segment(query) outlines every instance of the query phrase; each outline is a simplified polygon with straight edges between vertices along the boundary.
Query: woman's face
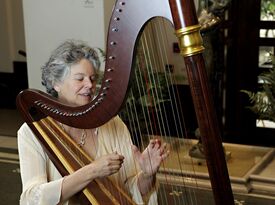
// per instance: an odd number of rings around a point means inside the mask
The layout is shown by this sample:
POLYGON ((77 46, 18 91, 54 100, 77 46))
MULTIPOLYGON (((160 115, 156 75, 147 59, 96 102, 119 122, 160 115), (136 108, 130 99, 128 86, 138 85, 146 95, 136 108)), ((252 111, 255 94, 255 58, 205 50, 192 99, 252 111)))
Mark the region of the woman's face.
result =
POLYGON ((71 71, 65 78, 63 82, 59 83, 54 86, 55 89, 58 93, 58 99, 62 102, 68 104, 72 106, 81 106, 86 104, 90 102, 92 99, 95 92, 96 86, 96 74, 94 69, 91 63, 86 59, 82 59, 79 63, 72 66, 71 67, 71 71))

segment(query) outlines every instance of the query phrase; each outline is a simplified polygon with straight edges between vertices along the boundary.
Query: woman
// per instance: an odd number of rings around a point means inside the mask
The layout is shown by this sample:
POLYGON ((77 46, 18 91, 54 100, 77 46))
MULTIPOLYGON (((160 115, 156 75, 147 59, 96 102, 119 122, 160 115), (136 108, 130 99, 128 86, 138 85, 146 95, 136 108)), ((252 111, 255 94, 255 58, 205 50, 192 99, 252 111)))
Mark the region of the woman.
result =
MULTIPOLYGON (((23 186, 23 190, 20 200, 20 204, 47 204, 51 205, 56 204, 78 204, 77 199, 74 195, 85 188, 90 182, 98 178, 108 177, 126 191, 137 204, 156 204, 156 174, 161 162, 167 157, 168 152, 165 148, 165 144, 162 145, 158 140, 151 140, 147 148, 141 153, 132 143, 128 130, 125 125, 119 117, 115 117, 104 125, 95 129, 81 129, 70 127, 60 123, 60 125, 82 149, 95 160, 93 162, 85 166, 68 176, 62 177, 51 161, 26 123, 22 125, 18 132, 18 147, 19 151, 21 175, 23 186)), ((95 51, 82 42, 70 40, 63 43, 53 52, 48 62, 42 68, 42 83, 46 88, 47 92, 56 97, 60 102, 75 106, 85 105, 91 101, 95 92, 97 72, 100 66, 99 59, 95 51)))

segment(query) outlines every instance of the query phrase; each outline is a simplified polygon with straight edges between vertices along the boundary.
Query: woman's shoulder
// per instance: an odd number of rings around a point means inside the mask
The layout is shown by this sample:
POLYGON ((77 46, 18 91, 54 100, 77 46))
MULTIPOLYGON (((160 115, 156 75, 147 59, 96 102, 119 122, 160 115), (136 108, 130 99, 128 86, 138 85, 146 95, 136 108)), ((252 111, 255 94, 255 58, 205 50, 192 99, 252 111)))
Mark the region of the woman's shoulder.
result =
POLYGON ((128 139, 130 135, 127 127, 121 118, 118 115, 114 117, 98 129, 103 134, 109 133, 108 135, 110 136, 110 132, 111 134, 112 133, 113 138, 116 139, 118 135, 121 141, 124 137, 124 139, 128 139))
POLYGON ((27 139, 31 137, 33 135, 31 130, 29 126, 28 127, 27 123, 23 123, 19 129, 18 129, 17 133, 18 143, 20 143, 26 141, 25 139, 27 139))
POLYGON ((125 124, 121 118, 117 115, 110 120, 104 125, 103 126, 103 127, 107 127, 113 129, 115 128, 117 131, 120 131, 128 128, 126 126, 125 124))
POLYGON ((119 115, 117 115, 110 120, 115 122, 115 123, 123 125, 124 123, 122 119, 121 119, 119 115))
POLYGON ((32 131, 30 127, 29 127, 27 123, 23 123, 20 128, 19 128, 17 132, 18 144, 19 146, 24 144, 26 145, 28 144, 34 147, 36 147, 40 149, 42 148, 38 140, 35 135, 32 131))
POLYGON ((20 127, 17 132, 18 133, 18 137, 24 135, 24 134, 28 134, 32 133, 32 132, 30 128, 27 124, 28 123, 23 123, 20 127))

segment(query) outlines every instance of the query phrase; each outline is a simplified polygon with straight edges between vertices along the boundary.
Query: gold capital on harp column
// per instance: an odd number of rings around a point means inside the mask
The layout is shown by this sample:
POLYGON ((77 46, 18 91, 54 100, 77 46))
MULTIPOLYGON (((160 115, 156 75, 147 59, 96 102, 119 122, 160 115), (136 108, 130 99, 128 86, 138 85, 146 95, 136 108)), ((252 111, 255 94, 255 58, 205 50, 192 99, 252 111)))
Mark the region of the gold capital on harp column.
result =
POLYGON ((203 52, 204 48, 202 44, 203 44, 202 38, 200 34, 200 25, 192 25, 194 26, 190 26, 176 30, 176 36, 177 36, 179 40, 179 44, 180 52, 183 57, 191 56, 203 52))

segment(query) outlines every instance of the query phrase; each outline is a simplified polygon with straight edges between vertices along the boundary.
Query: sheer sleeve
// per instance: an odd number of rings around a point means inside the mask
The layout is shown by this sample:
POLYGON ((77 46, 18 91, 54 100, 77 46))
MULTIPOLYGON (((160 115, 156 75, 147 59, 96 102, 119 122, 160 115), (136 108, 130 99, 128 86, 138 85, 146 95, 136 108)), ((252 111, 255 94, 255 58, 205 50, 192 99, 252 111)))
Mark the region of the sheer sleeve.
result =
POLYGON ((21 127, 18 131, 18 147, 20 164, 20 168, 23 190, 20 199, 20 205, 50 205, 57 204, 60 199, 62 182, 63 178, 59 177, 59 179, 49 182, 48 182, 50 177, 48 172, 50 168, 49 163, 50 163, 48 157, 42 148, 40 144, 26 123, 21 126, 21 127))

